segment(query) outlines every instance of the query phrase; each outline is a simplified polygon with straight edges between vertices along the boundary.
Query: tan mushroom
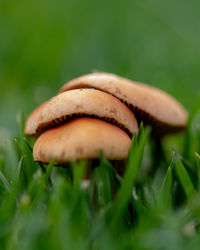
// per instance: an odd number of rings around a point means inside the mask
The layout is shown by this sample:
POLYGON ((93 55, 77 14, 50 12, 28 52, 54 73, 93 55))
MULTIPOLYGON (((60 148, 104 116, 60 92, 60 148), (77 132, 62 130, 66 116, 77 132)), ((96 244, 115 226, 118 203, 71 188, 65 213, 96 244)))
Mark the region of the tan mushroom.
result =
POLYGON ((98 89, 102 91, 106 92, 116 97, 125 103, 134 113, 139 122, 142 121, 146 124, 152 125, 152 130, 155 135, 162 135, 182 130, 185 128, 187 120, 187 113, 180 103, 179 103, 172 97, 164 92, 160 90, 146 85, 141 83, 137 83, 132 81, 125 78, 120 77, 113 74, 103 73, 95 73, 91 74, 88 74, 72 80, 67 83, 61 88, 60 92, 64 92, 69 90, 81 88, 91 88, 98 89))
POLYGON ((123 130, 116 126, 105 121, 99 119, 84 117, 86 118, 77 118, 69 122, 59 126, 55 128, 50 129, 41 134, 37 140, 34 146, 33 152, 34 160, 46 163, 50 162, 54 158, 58 164, 62 164, 73 160, 84 159, 91 159, 98 158, 101 150, 103 152, 106 158, 113 160, 119 160, 127 158, 129 149, 131 144, 131 139, 123 130))
POLYGON ((25 133, 29 135, 41 134, 41 133, 50 128, 55 127, 61 124, 65 123, 73 118, 78 117, 84 116, 98 118, 106 121, 119 127, 123 130, 131 137, 134 132, 137 132, 138 128, 137 122, 132 112, 120 101, 116 98, 108 94, 98 90, 92 89, 76 89, 78 90, 73 90, 62 93, 56 96, 47 102, 41 105, 33 111, 27 120, 25 128, 25 133))

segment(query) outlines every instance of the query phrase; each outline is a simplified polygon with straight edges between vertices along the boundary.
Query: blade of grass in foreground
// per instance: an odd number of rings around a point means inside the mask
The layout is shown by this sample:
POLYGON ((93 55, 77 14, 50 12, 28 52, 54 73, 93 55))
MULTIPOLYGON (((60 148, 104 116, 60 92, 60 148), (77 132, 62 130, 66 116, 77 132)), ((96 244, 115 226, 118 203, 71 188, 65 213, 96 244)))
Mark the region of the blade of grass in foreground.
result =
POLYGON ((48 164, 46 172, 41 176, 41 178, 36 179, 36 180, 33 184, 32 190, 33 188, 35 192, 34 199, 31 206, 33 207, 38 201, 44 191, 44 189, 48 186, 52 187, 53 185, 51 179, 51 173, 54 166, 55 161, 54 159, 48 164), (41 188, 36 188, 39 187, 41 188))
POLYGON ((112 200, 111 176, 111 172, 109 166, 109 164, 103 155, 103 152, 101 152, 100 157, 100 166, 95 169, 94 172, 95 183, 96 193, 96 204, 98 209, 104 208, 107 203, 112 200))
POLYGON ((55 160, 56 159, 52 159, 50 163, 48 164, 46 173, 43 175, 42 181, 44 184, 48 182, 51 186, 52 184, 51 177, 51 173, 54 166, 55 160))
POLYGON ((200 155, 196 152, 195 151, 196 161, 197 168, 198 182, 198 190, 200 190, 200 155))
POLYGON ((33 150, 33 149, 30 142, 29 141, 26 137, 24 137, 24 141, 27 146, 32 154, 33 150))
POLYGON ((185 135, 184 148, 184 158, 189 159, 192 154, 192 137, 191 133, 192 127, 192 122, 197 113, 200 109, 200 98, 198 98, 188 118, 187 127, 185 135))
POLYGON ((126 208, 131 197, 133 187, 138 171, 140 167, 144 149, 144 147, 147 141, 150 131, 149 127, 145 130, 140 135, 140 139, 138 144, 135 143, 136 137, 137 136, 133 137, 132 146, 130 151, 128 163, 124 178, 121 186, 118 193, 113 209, 111 225, 114 229, 116 224, 118 224, 120 218, 124 217, 122 216, 121 216, 126 208))
POLYGON ((182 162, 178 159, 176 159, 175 163, 175 167, 176 173, 181 184, 184 191, 186 195, 188 200, 193 197, 196 192, 196 191, 188 174, 182 162))
POLYGON ((14 143, 16 150, 17 154, 19 158, 20 159, 23 154, 23 151, 17 139, 18 138, 14 138, 14 143))
POLYGON ((159 208, 168 209, 171 207, 172 195, 172 172, 174 165, 174 155, 173 157, 170 166, 168 168, 164 179, 158 196, 158 204, 159 208))
POLYGON ((0 179, 4 185, 5 189, 9 192, 10 192, 10 188, 11 188, 9 183, 7 179, 1 171, 0 172, 0 179))
POLYGON ((16 182, 18 182, 21 171, 23 159, 24 159, 24 156, 22 155, 17 168, 16 171, 16 176, 15 174, 16 182))
POLYGON ((86 166, 87 162, 84 160, 83 160, 79 162, 72 162, 71 165, 73 170, 73 174, 74 184, 77 185, 80 183, 82 179, 84 179, 86 172, 86 168, 87 164, 86 166))

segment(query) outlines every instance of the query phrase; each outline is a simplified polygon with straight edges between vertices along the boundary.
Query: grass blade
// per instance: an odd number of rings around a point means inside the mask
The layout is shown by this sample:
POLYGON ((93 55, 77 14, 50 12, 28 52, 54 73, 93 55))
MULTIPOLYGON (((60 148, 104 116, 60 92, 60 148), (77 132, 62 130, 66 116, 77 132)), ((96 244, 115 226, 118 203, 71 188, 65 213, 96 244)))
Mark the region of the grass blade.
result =
POLYGON ((195 189, 189 176, 182 162, 178 159, 175 162, 175 167, 176 173, 181 184, 184 191, 186 195, 188 200, 196 193, 195 189))
POLYGON ((17 168, 16 171, 16 175, 15 176, 17 182, 19 179, 19 178, 21 171, 23 161, 24 157, 23 155, 22 155, 17 168))
POLYGON ((174 157, 173 157, 170 165, 167 170, 166 174, 161 187, 158 198, 158 206, 164 209, 167 209, 171 207, 172 195, 172 172, 174 165, 174 157))
POLYGON ((5 189, 9 192, 10 192, 11 188, 9 183, 7 179, 1 171, 0 172, 0 179, 4 185, 5 189))
POLYGON ((71 163, 73 171, 73 180, 75 185, 78 185, 81 181, 85 177, 86 165, 87 162, 84 160, 83 160, 79 162, 73 162, 71 163))
POLYGON ((101 151, 100 158, 100 166, 95 169, 94 173, 96 188, 96 196, 97 206, 99 209, 105 207, 105 206, 108 202, 112 200, 111 178, 112 175, 113 177, 113 170, 112 172, 109 163, 104 157, 103 153, 101 151))
POLYGON ((48 164, 47 169, 44 175, 43 174, 42 182, 44 183, 49 182, 52 186, 52 183, 51 178, 50 178, 53 167, 54 167, 55 159, 52 159, 50 163, 48 164))
POLYGON ((128 204, 129 199, 131 198, 133 186, 138 172, 139 170, 143 154, 145 144, 146 144, 150 131, 150 129, 146 129, 145 131, 141 133, 140 138, 140 140, 136 148, 135 136, 134 138, 133 138, 131 150, 130 151, 128 163, 124 178, 124 179, 118 193, 114 206, 114 210, 112 216, 112 225, 114 228, 117 222, 118 224, 118 219, 122 216, 120 216, 124 211, 128 204))
POLYGON ((24 137, 25 144, 27 145, 31 153, 33 152, 33 149, 30 143, 26 137, 24 137))
POLYGON ((14 138, 14 142, 17 153, 17 154, 19 158, 20 159, 23 154, 22 148, 21 147, 17 139, 18 138, 14 138))
POLYGON ((198 98, 194 106, 189 115, 187 125, 185 136, 184 145, 184 154, 183 152, 184 158, 189 159, 192 154, 192 132, 191 134, 192 126, 192 122, 193 120, 200 108, 200 98, 198 98))
POLYGON ((196 161, 197 169, 198 183, 198 190, 200 190, 200 155, 196 152, 195 151, 196 161))

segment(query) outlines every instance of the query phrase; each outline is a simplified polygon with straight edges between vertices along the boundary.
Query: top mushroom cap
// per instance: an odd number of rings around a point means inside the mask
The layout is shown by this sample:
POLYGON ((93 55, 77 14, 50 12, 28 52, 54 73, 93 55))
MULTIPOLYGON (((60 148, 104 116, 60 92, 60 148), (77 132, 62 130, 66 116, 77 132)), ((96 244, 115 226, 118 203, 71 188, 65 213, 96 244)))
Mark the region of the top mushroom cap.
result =
POLYGON ((146 124, 153 125, 153 132, 156 134, 165 134, 181 130, 186 126, 187 118, 187 113, 180 103, 179 103, 172 97, 166 93, 160 90, 153 87, 148 86, 144 84, 134 82, 125 78, 119 77, 113 74, 105 73, 92 73, 72 80, 67 83, 60 89, 60 93, 66 91, 73 89, 82 88, 93 88, 101 90, 110 94, 116 97, 128 105, 133 111, 138 121, 142 121, 146 124))
POLYGON ((101 91, 93 89, 76 89, 78 90, 73 90, 62 93, 56 96, 47 102, 44 103, 34 110, 28 118, 26 124, 25 129, 25 133, 29 135, 37 135, 52 127, 54 127, 67 121, 75 117, 86 116, 95 117, 109 122, 116 125, 121 128, 130 136, 134 133, 138 131, 138 127, 137 122, 133 114, 123 103, 113 96, 101 91))

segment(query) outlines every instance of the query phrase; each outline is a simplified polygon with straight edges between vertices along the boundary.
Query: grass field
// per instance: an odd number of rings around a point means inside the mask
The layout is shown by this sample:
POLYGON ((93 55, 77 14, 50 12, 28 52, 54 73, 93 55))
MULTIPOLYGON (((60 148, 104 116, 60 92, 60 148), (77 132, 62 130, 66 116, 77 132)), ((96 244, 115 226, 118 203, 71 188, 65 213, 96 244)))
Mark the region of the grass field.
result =
POLYGON ((196 0, 170 0, 166 1, 154 0, 94 1, 90 0, 58 1, 48 0, 13 1, 0 0, 0 170, 0 249, 70 249, 138 249, 142 250, 157 249, 199 249, 200 243, 200 86, 200 49, 199 14, 200 2, 196 0), (124 178, 117 175, 113 166, 101 155, 92 173, 88 189, 82 181, 87 162, 72 163, 69 169, 54 167, 52 162, 48 167, 33 162, 32 153, 33 141, 25 137, 23 132, 24 120, 34 107, 56 94, 61 85, 74 77, 94 71, 95 70, 111 72, 161 88, 174 96, 188 109, 190 116, 186 133, 171 136, 162 140, 162 150, 158 156, 155 143, 149 134, 149 130, 141 126, 139 137, 134 137, 124 178))
MULTIPOLYGON (((88 162, 84 161, 71 163, 71 168, 61 168, 53 166, 53 160, 47 167, 33 162, 31 141, 23 135, 23 126, 19 138, 15 138, 13 145, 9 144, 1 150, 0 167, 0 249, 7 249, 146 249, 199 249, 200 239, 200 157, 194 149, 200 149, 200 131, 193 137, 191 131, 191 125, 189 121, 188 127, 179 151, 170 151, 171 156, 167 157, 167 146, 163 147, 163 154, 158 160, 155 150, 147 150, 153 144, 149 134, 149 128, 144 129, 141 125, 138 137, 134 136, 125 173, 123 179, 118 175, 110 162, 101 155, 91 174, 89 187, 83 183, 82 179, 88 162), (151 165, 151 169, 145 169, 151 165)), ((196 107, 200 108, 200 101, 196 107)), ((195 115, 195 108, 191 118, 195 115)))

